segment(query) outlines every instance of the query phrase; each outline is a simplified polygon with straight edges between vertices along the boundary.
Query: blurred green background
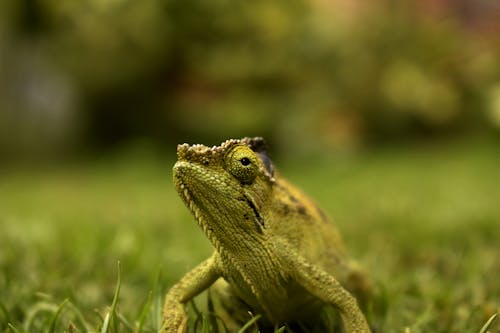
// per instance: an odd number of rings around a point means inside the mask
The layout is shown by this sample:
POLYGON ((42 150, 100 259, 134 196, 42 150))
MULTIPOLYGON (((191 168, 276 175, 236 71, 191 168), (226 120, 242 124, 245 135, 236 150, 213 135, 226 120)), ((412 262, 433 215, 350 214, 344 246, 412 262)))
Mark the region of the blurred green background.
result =
POLYGON ((226 139, 257 135, 265 137, 279 169, 320 203, 339 226, 349 249, 374 279, 378 295, 367 316, 378 332, 476 332, 500 308, 500 246, 500 181, 498 175, 500 157, 500 2, 493 0, 379 0, 366 2, 345 0, 232 1, 126 0, 1 0, 0 5, 0 331, 45 332, 52 326, 58 331, 94 331, 101 328, 115 291, 118 260, 123 265, 119 312, 111 331, 155 332, 161 321, 161 303, 165 290, 210 253, 210 246, 177 196, 170 180, 177 142, 217 144, 226 139))
POLYGON ((500 82, 499 3, 491 0, 372 1, 366 4, 347 0, 325 1, 318 0, 258 1, 243 3, 227 1, 121 0, 86 0, 65 2, 46 0, 4 0, 0 5, 0 45, 2 65, 0 75, 0 153, 5 157, 45 156, 108 149, 137 140, 146 140, 170 149, 174 143, 189 141, 216 143, 228 137, 258 134, 266 137, 279 152, 293 147, 295 151, 324 154, 325 150, 346 150, 393 141, 480 132, 498 132, 500 128, 500 82))

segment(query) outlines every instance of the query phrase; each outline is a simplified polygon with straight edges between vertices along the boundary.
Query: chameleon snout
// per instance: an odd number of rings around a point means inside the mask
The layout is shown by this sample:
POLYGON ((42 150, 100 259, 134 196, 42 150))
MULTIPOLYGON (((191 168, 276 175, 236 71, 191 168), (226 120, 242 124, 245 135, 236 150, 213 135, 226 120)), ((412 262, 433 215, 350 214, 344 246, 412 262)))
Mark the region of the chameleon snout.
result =
POLYGON ((188 173, 190 163, 185 161, 179 161, 175 163, 173 167, 173 173, 174 181, 176 180, 181 181, 186 177, 187 171, 188 173))
POLYGON ((186 143, 182 144, 178 144, 177 147, 177 154, 178 160, 184 160, 186 156, 189 149, 189 145, 186 143))

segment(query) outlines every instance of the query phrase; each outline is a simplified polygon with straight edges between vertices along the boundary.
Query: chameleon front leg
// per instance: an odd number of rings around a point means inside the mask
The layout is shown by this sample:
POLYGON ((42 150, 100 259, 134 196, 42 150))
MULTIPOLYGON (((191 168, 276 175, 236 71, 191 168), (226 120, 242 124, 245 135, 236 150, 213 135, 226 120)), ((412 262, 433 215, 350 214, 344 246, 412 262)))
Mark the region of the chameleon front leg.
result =
POLYGON ((358 306, 356 299, 331 275, 326 272, 319 267, 310 263, 302 256, 295 251, 285 242, 277 242, 277 246, 282 254, 281 258, 286 261, 286 266, 291 268, 289 274, 301 285, 309 292, 326 303, 335 306, 339 311, 347 333, 370 333, 371 331, 362 312, 358 306))
POLYGON ((169 290, 166 296, 163 312, 163 323, 161 331, 165 333, 181 333, 186 332, 188 318, 185 308, 185 304, 199 293, 206 289, 220 277, 220 271, 216 253, 185 275, 182 279, 169 290))
POLYGON ((336 307, 339 311, 347 333, 367 333, 371 332, 369 327, 363 314, 358 306, 356 299, 331 275, 313 265, 306 263, 297 263, 299 268, 294 272, 294 276, 299 283, 308 291, 323 301, 336 307))

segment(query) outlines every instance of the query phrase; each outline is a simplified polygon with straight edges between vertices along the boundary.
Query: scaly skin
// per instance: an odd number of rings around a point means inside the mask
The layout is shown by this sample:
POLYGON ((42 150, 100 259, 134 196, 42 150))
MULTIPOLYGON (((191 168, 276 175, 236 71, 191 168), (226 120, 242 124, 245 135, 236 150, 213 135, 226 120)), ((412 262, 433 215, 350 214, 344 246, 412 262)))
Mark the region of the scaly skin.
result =
POLYGON ((173 169, 175 187, 215 249, 213 255, 186 275, 167 292, 164 308, 164 332, 171 333, 187 332, 187 316, 184 307, 187 302, 221 278, 225 280, 226 289, 248 312, 262 314, 263 322, 273 325, 289 322, 313 320, 325 304, 330 304, 338 309, 347 332, 371 332, 354 296, 346 290, 361 291, 367 287, 358 270, 353 269, 345 252, 339 235, 334 227, 312 201, 285 180, 276 172, 267 155, 262 138, 245 138, 240 140, 228 140, 219 146, 210 148, 202 145, 179 145, 177 149, 178 160, 173 169))

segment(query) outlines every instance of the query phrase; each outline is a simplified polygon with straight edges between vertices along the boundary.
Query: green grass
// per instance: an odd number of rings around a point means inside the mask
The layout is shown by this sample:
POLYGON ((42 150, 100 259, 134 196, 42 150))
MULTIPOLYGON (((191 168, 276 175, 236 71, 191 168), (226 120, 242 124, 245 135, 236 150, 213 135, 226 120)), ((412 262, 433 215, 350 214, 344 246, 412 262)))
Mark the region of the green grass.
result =
MULTIPOLYGON (((161 310, 164 293, 179 277, 210 254, 210 246, 173 190, 170 171, 174 159, 145 152, 136 151, 98 161, 62 166, 32 166, 0 171, 0 332, 154 332, 161 326, 161 310)), ((315 160, 284 160, 277 163, 280 170, 319 202, 339 226, 350 251, 370 273, 377 287, 377 298, 368 313, 369 321, 380 332, 500 332, 500 320, 485 324, 500 309, 500 153, 493 143, 477 141, 431 147, 416 146, 379 150, 357 156, 331 157, 315 160)), ((203 307, 206 297, 200 296, 197 308, 204 315, 197 325, 199 332, 208 332, 209 317, 203 307)))

